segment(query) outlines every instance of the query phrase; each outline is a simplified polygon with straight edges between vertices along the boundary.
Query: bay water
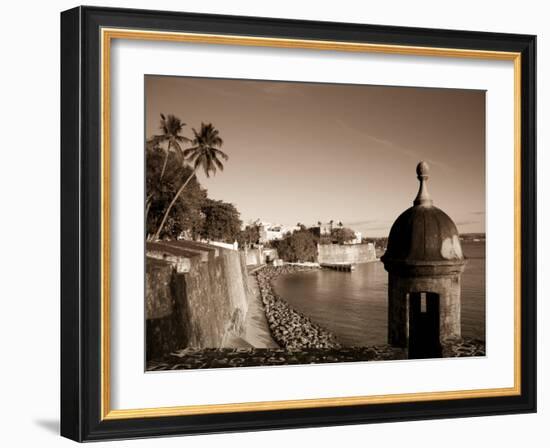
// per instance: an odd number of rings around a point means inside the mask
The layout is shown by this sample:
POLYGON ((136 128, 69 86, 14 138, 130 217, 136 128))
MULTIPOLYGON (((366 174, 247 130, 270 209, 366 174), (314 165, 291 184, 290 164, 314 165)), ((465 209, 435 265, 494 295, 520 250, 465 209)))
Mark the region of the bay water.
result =
MULTIPOLYGON (((333 332, 345 346, 361 346, 387 343, 387 297, 388 275, 380 261, 356 265, 353 272, 343 272, 326 269, 295 273, 279 277, 274 280, 274 287, 277 293, 293 307, 307 316, 314 322, 333 332)), ((467 262, 462 278, 462 290, 461 307, 463 336, 485 340, 485 242, 464 242, 462 246, 467 262)))

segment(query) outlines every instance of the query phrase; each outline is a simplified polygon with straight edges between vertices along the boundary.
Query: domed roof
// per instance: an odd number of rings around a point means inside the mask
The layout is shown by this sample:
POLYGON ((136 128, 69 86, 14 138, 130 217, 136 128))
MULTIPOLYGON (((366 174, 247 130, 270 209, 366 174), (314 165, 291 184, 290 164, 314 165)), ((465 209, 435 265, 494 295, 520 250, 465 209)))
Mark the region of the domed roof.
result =
POLYGON ((455 263, 462 264, 464 259, 457 228, 454 222, 445 212, 434 206, 426 186, 430 166, 425 162, 420 162, 417 167, 417 176, 420 182, 420 186, 418 194, 414 201, 414 205, 399 216, 391 228, 386 251, 382 258, 385 265, 396 263, 411 265, 426 264, 455 263))

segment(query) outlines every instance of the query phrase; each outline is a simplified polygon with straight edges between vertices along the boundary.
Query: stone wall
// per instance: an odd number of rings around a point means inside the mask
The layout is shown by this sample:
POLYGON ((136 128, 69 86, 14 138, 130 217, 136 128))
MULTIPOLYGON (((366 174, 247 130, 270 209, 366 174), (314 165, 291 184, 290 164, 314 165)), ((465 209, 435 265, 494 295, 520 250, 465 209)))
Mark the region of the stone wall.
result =
POLYGON ((238 336, 242 335, 244 330, 243 326, 247 311, 250 291, 248 291, 247 271, 244 256, 245 255, 235 250, 223 250, 221 256, 223 257, 222 262, 223 272, 226 284, 227 308, 230 314, 229 319, 224 319, 223 323, 225 326, 221 341, 222 347, 227 341, 227 339, 233 335, 238 336))
POLYGON ((376 260, 376 251, 374 246, 371 242, 366 244, 346 245, 332 244, 318 245, 318 263, 349 263, 353 264, 374 261, 376 260))
POLYGON ((246 262, 246 265, 253 266, 262 264, 261 250, 257 248, 253 248, 255 249, 246 249, 244 250, 246 262))
POLYGON ((399 347, 407 347, 409 343, 409 315, 410 295, 414 293, 432 293, 438 295, 439 307, 439 338, 442 343, 448 339, 459 339, 461 335, 461 293, 460 274, 454 274, 416 277, 412 276, 407 277, 391 271, 388 278, 389 301, 388 306, 388 339, 390 344, 399 347))
POLYGON ((221 348, 231 338, 240 336, 244 330, 244 322, 248 308, 248 290, 246 265, 244 255, 238 251, 195 242, 183 241, 147 243, 146 274, 146 332, 147 360, 153 359, 180 348, 221 348))
POLYGON ((187 344, 187 339, 182 322, 182 314, 177 311, 178 304, 175 299, 174 289, 175 287, 176 271, 171 262, 148 258, 146 266, 145 297, 147 342, 146 347, 146 360, 154 359, 178 349, 183 344, 187 344))
POLYGON ((270 262, 278 258, 278 253, 276 249, 272 248, 250 248, 248 249, 244 249, 246 260, 246 265, 251 266, 256 266, 270 262))

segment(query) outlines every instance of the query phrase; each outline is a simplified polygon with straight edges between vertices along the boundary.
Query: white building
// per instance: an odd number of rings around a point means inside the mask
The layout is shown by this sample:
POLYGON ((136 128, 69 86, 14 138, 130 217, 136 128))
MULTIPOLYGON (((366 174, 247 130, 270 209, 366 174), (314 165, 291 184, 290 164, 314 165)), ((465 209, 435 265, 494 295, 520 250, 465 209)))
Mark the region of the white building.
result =
POLYGON ((346 244, 361 244, 362 242, 362 236, 361 232, 354 231, 355 237, 353 240, 347 242, 346 244))
POLYGON ((274 224, 257 219, 251 224, 259 227, 260 238, 259 243, 264 244, 271 241, 283 239, 286 234, 293 231, 297 229, 297 227, 292 227, 286 226, 279 224, 274 224))

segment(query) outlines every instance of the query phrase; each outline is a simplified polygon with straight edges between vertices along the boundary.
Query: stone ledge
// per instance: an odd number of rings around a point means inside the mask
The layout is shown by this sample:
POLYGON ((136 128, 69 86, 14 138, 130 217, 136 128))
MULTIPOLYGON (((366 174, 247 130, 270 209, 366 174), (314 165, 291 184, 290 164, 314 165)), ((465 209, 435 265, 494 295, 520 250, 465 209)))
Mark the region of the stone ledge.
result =
POLYGON ((188 273, 191 268, 191 259, 187 258, 177 255, 172 255, 162 251, 148 250, 145 257, 152 259, 162 261, 169 263, 173 266, 177 273, 188 273))
MULTIPOLYGON (((325 349, 319 348, 310 348, 298 350, 293 350, 269 348, 213 349, 182 349, 160 359, 150 361, 147 365, 147 371, 178 370, 217 368, 266 366, 320 364, 325 363, 356 362, 402 360, 407 359, 406 350, 386 345, 376 345, 363 347, 346 347, 325 349)), ((450 342, 444 347, 445 358, 468 357, 477 357, 485 355, 485 344, 481 341, 470 339, 463 339, 450 342)))
POLYGON ((250 348, 236 349, 204 349, 200 350, 184 349, 148 363, 146 371, 178 370, 216 368, 289 365, 368 361, 379 360, 404 359, 405 351, 387 346, 371 346, 369 347, 359 347, 332 349, 319 349, 313 348, 296 351, 281 349, 250 348))

